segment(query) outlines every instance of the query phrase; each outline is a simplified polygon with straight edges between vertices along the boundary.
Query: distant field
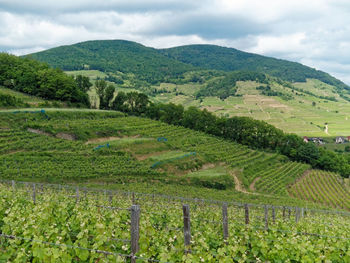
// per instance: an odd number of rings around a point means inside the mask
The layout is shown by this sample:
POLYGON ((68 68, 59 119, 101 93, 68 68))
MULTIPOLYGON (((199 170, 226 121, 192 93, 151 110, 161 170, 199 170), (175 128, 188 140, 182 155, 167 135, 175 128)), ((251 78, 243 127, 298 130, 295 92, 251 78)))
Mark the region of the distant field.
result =
MULTIPOLYGON (((157 89, 161 92, 149 98, 154 102, 182 104, 186 107, 195 106, 215 113, 220 116, 246 116, 265 121, 287 132, 293 133, 303 136, 319 136, 324 137, 341 135, 346 136, 350 135, 350 103, 341 98, 334 90, 334 87, 313 79, 309 79, 304 83, 296 83, 292 84, 300 91, 293 91, 289 88, 280 85, 276 83, 272 84, 273 89, 288 94, 294 98, 291 100, 285 100, 276 96, 267 96, 261 95, 256 89, 260 84, 253 81, 239 81, 237 84, 239 97, 229 97, 224 100, 214 97, 207 97, 197 101, 194 94, 206 84, 190 83, 183 84, 163 83, 157 86, 153 86, 144 89, 147 91, 157 89), (304 90, 320 96, 329 97, 334 97, 337 101, 321 99, 307 93, 304 93, 299 90, 304 90), (326 123, 328 126, 328 133, 325 132, 326 123)), ((102 78, 107 75, 103 72, 92 70, 85 70, 81 71, 72 71, 66 73, 75 75, 80 74, 87 76, 93 81, 98 77, 102 78)), ((116 85, 116 93, 120 91, 128 92, 141 90, 132 87, 132 81, 126 80, 123 85, 116 85)), ((98 106, 98 100, 94 88, 92 88, 89 94, 94 105, 98 106)), ((124 78, 131 78, 127 75, 123 75, 124 78)))
POLYGON ((100 71, 96 70, 80 70, 76 71, 66 71, 64 72, 70 75, 82 75, 88 77, 93 80, 97 79, 98 78, 103 78, 107 76, 108 75, 100 71))
MULTIPOLYGON (((189 85, 176 85, 177 90, 181 90, 183 94, 177 96, 174 92, 158 94, 154 99, 156 101, 182 104, 186 107, 191 106, 196 106, 211 111, 218 115, 233 116, 246 116, 265 121, 287 132, 295 133, 301 136, 319 136, 324 137, 341 135, 346 137, 350 132, 350 103, 342 99, 332 91, 332 86, 327 85, 316 80, 308 80, 308 82, 294 84, 299 88, 308 89, 313 86, 312 92, 317 93, 316 87, 321 85, 324 96, 335 96, 338 102, 320 99, 304 93, 303 96, 294 96, 294 99, 287 101, 275 96, 271 97, 260 95, 256 89, 258 84, 250 81, 238 83, 238 94, 242 94, 242 97, 229 97, 225 100, 221 100, 216 97, 209 97, 205 98, 201 101, 195 99, 193 95, 194 90, 198 90, 199 84, 189 85), (325 133, 325 124, 328 124, 328 134, 325 133), (315 106, 312 105, 315 101, 315 106)), ((159 88, 168 87, 169 92, 174 89, 174 84, 170 85, 162 84, 159 88)), ((278 88, 289 94, 293 94, 289 89, 276 85, 278 88)))

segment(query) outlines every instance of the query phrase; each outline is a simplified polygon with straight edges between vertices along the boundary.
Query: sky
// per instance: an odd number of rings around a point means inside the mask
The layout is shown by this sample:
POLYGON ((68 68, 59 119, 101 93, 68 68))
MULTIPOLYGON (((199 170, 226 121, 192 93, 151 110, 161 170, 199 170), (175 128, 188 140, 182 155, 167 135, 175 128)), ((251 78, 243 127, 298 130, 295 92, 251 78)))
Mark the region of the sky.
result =
POLYGON ((227 0, 63 0, 0 0, 0 51, 21 55, 43 50, 62 45, 67 45, 88 40, 121 39, 135 41, 147 46, 158 48, 164 48, 190 44, 215 44, 273 57, 295 61, 329 73, 350 85, 350 24, 350 1, 346 0, 227 0))

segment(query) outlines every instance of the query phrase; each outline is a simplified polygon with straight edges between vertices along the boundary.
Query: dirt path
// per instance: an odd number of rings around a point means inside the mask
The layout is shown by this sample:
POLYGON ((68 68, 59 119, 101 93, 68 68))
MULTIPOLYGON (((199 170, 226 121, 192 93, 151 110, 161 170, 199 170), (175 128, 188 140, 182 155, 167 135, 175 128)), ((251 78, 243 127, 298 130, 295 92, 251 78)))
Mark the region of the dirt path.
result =
POLYGON ((255 187, 255 183, 262 178, 260 177, 256 177, 258 178, 255 178, 251 184, 250 183, 249 189, 254 192, 256 191, 255 187))
MULTIPOLYGON (((273 198, 277 196, 272 195, 259 193, 253 192, 249 192, 246 190, 244 188, 241 183, 239 179, 234 172, 230 172, 230 175, 234 178, 235 186, 235 190, 242 193, 253 195, 257 195, 262 196, 269 197, 273 198)), ((255 180, 257 181, 257 177, 255 180)), ((254 183, 253 181, 252 185, 254 183)))
POLYGON ((253 194, 255 193, 251 193, 245 190, 241 183, 239 179, 234 172, 230 172, 230 174, 233 178, 235 183, 235 190, 239 192, 241 192, 247 194, 253 194))
POLYGON ((325 127, 325 132, 328 136, 329 135, 328 130, 328 124, 326 124, 325 127))

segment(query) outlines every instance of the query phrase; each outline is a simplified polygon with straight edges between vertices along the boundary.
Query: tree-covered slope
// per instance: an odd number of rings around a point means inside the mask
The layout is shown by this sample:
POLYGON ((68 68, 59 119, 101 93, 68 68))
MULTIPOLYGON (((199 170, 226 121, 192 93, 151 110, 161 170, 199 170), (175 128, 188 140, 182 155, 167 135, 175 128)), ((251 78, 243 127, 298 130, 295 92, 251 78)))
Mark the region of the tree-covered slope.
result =
POLYGON ((323 82, 337 87, 339 91, 345 89, 350 90, 348 86, 339 80, 326 73, 303 65, 299 63, 259 55, 245 52, 236 49, 212 45, 193 45, 183 46, 166 49, 156 49, 144 46, 134 42, 122 40, 99 40, 97 41, 89 41, 66 46, 62 46, 36 53, 30 54, 30 56, 36 59, 47 63, 54 67, 61 68, 64 70, 71 70, 92 69, 109 72, 114 72, 133 73, 140 79, 152 83, 162 82, 178 77, 185 72, 198 69, 207 69, 227 71, 235 71, 239 70, 248 71, 253 71, 268 74, 282 79, 286 81, 297 82, 305 82, 307 78, 317 79, 323 82))
MULTIPOLYGON (((27 58, 23 58, 4 53, 0 53, 0 88, 4 87, 11 90, 39 97, 44 99, 64 101, 72 103, 77 103, 85 106, 89 106, 89 101, 88 96, 85 91, 81 90, 74 78, 65 74, 61 69, 56 69, 50 68, 47 64, 27 58)), ((15 106, 20 104, 12 94, 7 94, 6 99, 7 103, 1 103, 0 106, 15 106)), ((3 101, 5 99, 3 95, 3 101)))
POLYGON ((298 63, 259 55, 251 53, 243 52, 233 48, 229 48, 212 45, 190 45, 186 46, 183 46, 160 50, 160 52, 170 58, 205 69, 212 69, 228 71, 241 70, 255 71, 269 74, 287 81, 296 82, 305 82, 307 78, 312 78, 320 80, 325 83, 330 84, 342 89, 350 89, 349 87, 339 80, 324 72, 316 70, 298 63))
POLYGON ((133 73, 139 78, 152 83, 164 80, 166 76, 174 77, 194 68, 193 66, 183 63, 167 57, 159 53, 156 49, 150 48, 134 42, 119 40, 107 40, 103 41, 89 41, 67 46, 63 46, 36 53, 29 55, 33 58, 45 62, 56 68, 61 68, 65 70, 78 70, 86 68, 104 71, 114 72, 133 73))

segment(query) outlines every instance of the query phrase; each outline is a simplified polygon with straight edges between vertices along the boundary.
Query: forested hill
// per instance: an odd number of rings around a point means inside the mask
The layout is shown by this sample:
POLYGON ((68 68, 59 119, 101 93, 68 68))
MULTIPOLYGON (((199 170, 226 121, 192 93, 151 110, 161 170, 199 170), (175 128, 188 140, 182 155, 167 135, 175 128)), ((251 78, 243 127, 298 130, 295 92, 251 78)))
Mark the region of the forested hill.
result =
POLYGON ((29 55, 33 58, 45 62, 54 67, 66 70, 94 69, 96 70, 113 72, 118 71, 125 73, 134 73, 140 79, 145 80, 150 83, 163 81, 166 76, 175 78, 179 75, 194 68, 193 66, 174 60, 163 55, 155 49, 147 47, 137 43, 123 40, 106 40, 102 41, 89 41, 67 46, 62 46, 29 55))
POLYGON ((304 82, 308 78, 317 79, 325 83, 330 84, 338 88, 338 92, 343 89, 350 90, 350 87, 339 80, 326 73, 303 65, 299 63, 243 52, 233 48, 228 48, 212 45, 192 45, 177 47, 166 49, 158 49, 150 48, 134 42, 122 40, 99 40, 97 41, 89 41, 67 46, 62 46, 29 55, 35 59, 45 62, 52 66, 68 70, 94 69, 102 71, 113 72, 119 71, 125 73, 133 73, 140 79, 152 84, 159 82, 166 82, 173 78, 177 78, 185 72, 201 69, 208 69, 228 71, 234 71, 238 70, 251 71, 268 74, 292 82, 304 82))
POLYGON ((305 82, 307 78, 317 79, 325 83, 341 88, 350 89, 346 84, 326 73, 303 65, 299 63, 289 61, 245 52, 232 48, 221 47, 214 45, 190 45, 186 46, 183 46, 160 50, 160 52, 170 58, 172 58, 191 65, 205 69, 213 69, 227 71, 244 70, 264 73, 292 82, 305 82))

